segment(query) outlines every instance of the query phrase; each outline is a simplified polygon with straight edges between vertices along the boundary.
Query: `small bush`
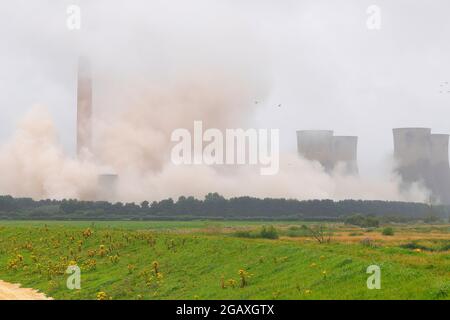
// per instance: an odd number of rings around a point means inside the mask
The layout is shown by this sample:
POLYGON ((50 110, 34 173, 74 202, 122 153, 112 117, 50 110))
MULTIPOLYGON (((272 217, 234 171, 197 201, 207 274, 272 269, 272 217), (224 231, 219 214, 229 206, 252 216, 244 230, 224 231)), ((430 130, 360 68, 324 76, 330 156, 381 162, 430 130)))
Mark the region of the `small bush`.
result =
POLYGON ((264 225, 260 233, 260 237, 262 238, 271 239, 278 239, 279 236, 277 230, 272 226, 267 227, 267 229, 264 225))
POLYGON ((294 226, 290 226, 283 234, 289 237, 309 237, 311 234, 307 227, 304 225, 300 226, 296 225, 294 226))
POLYGON ((398 247, 400 247, 406 249, 416 250, 419 249, 425 251, 433 251, 433 249, 419 244, 415 242, 408 242, 410 243, 403 244, 398 247))
POLYGON ((266 227, 264 225, 260 231, 238 231, 234 233, 234 236, 242 238, 257 238, 274 239, 278 239, 279 237, 278 231, 272 226, 266 227))
POLYGON ((328 230, 324 224, 319 224, 321 225, 315 225, 310 227, 304 226, 305 229, 309 231, 310 235, 310 238, 314 239, 320 243, 321 244, 326 243, 330 243, 332 233, 328 230))
POLYGON ((382 230, 382 234, 388 236, 393 236, 394 234, 394 229, 390 227, 387 227, 382 230))
POLYGON ((440 299, 445 299, 449 296, 450 292, 450 284, 443 284, 436 290, 435 294, 435 298, 440 299))

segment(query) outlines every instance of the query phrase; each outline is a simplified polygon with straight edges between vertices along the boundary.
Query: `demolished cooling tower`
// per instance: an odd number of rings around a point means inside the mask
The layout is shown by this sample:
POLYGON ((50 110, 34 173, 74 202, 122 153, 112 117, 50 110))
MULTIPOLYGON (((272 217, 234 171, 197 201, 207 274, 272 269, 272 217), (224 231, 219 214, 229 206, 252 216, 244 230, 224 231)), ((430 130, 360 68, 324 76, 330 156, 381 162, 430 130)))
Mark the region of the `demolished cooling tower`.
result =
POLYGON ((317 161, 324 167, 325 171, 330 172, 337 166, 343 167, 344 174, 358 174, 357 159, 357 142, 358 138, 355 136, 333 136, 333 131, 329 130, 301 130, 297 132, 298 153, 305 158, 312 161, 317 161))
POLYGON ((431 166, 437 166, 448 169, 449 167, 449 158, 448 153, 449 135, 447 134, 430 134, 431 148, 431 166))
POLYGON ((91 150, 92 136, 92 83, 90 66, 88 60, 85 58, 80 58, 78 68, 78 77, 77 100, 77 151, 78 157, 80 157, 91 150))
POLYGON ((431 155, 431 144, 430 140, 431 132, 431 128, 397 128, 393 129, 394 141, 394 154, 396 159, 403 165, 414 165, 420 162, 426 163, 429 162, 431 155))
POLYGON ((334 165, 343 166, 344 173, 352 175, 358 174, 357 157, 357 145, 358 137, 354 136, 334 136, 332 139, 333 143, 332 148, 334 159, 333 158, 334 165))
POLYGON ((297 139, 298 151, 300 155, 309 160, 313 161, 317 161, 324 167, 326 171, 331 171, 334 165, 333 160, 332 150, 333 144, 333 131, 327 130, 301 130, 297 132, 297 139))
POLYGON ((431 134, 431 129, 427 128, 398 128, 393 129, 394 141, 394 156, 397 163, 397 170, 405 183, 409 183, 421 181, 426 182, 430 170, 431 148, 431 142, 430 138, 431 134))
POLYGON ((432 134, 430 138, 431 140, 431 162, 430 160, 431 168, 431 174, 429 184, 430 184, 430 188, 433 192, 436 198, 442 202, 447 204, 450 203, 450 173, 448 152, 449 138, 449 134, 432 134))
POLYGON ((448 154, 448 150, 449 136, 445 134, 431 134, 431 128, 399 128, 393 129, 394 141, 394 154, 397 164, 397 171, 406 185, 415 182, 423 183, 425 187, 429 189, 433 200, 447 204, 450 203, 450 174, 448 154))

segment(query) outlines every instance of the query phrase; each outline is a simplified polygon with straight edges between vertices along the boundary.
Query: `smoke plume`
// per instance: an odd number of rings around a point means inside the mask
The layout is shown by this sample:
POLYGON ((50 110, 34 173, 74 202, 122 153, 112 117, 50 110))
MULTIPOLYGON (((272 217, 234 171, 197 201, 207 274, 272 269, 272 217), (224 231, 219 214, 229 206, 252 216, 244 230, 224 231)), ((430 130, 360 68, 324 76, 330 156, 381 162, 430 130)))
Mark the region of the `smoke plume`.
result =
MULTIPOLYGON (((281 154, 280 173, 272 176, 262 176, 256 168, 250 165, 234 168, 230 171, 224 171, 219 168, 204 165, 178 166, 171 163, 168 156, 171 146, 168 128, 148 125, 146 121, 152 118, 151 114, 146 118, 146 112, 139 113, 139 108, 133 110, 134 116, 117 118, 99 135, 106 141, 102 145, 99 160, 92 159, 81 162, 65 155, 62 148, 58 143, 57 134, 52 119, 44 107, 35 107, 20 122, 12 139, 0 149, 0 167, 3 174, 0 183, 0 192, 17 196, 30 196, 36 198, 63 198, 96 199, 98 186, 97 175, 101 173, 106 164, 114 169, 119 176, 118 192, 116 198, 106 200, 140 201, 147 199, 155 200, 169 197, 176 198, 180 195, 201 197, 210 191, 218 192, 227 197, 247 195, 258 197, 282 197, 302 199, 371 199, 421 201, 426 200, 426 192, 418 185, 407 191, 399 192, 399 179, 393 176, 381 177, 376 180, 341 174, 339 167, 330 175, 323 170, 319 163, 307 161, 294 154, 281 154)), ((212 123, 221 120, 212 118, 212 123)), ((188 128, 190 119, 186 119, 188 128)))
MULTIPOLYGON (((93 73, 94 142, 91 156, 80 160, 68 154, 59 138, 58 124, 45 107, 33 108, 18 124, 12 137, 0 146, 0 193, 38 198, 65 198, 96 199, 98 195, 98 175, 106 172, 118 175, 117 194, 112 200, 129 201, 153 200, 184 195, 202 197, 209 192, 218 192, 228 197, 247 195, 261 197, 282 197, 302 199, 370 199, 424 201, 428 192, 416 184, 409 190, 399 191, 400 179, 389 172, 373 177, 354 177, 343 174, 338 168, 330 175, 317 163, 300 158, 295 151, 295 144, 281 152, 279 173, 272 176, 260 176, 259 167, 249 166, 226 167, 201 165, 175 166, 170 159, 172 131, 179 128, 192 129, 194 120, 201 120, 206 128, 252 128, 255 124, 254 117, 263 102, 272 96, 277 79, 277 67, 282 66, 283 72, 291 73, 291 62, 304 59, 310 62, 320 50, 306 51, 318 43, 305 43, 298 47, 298 59, 291 37, 284 37, 298 19, 290 12, 295 8, 307 13, 315 12, 313 2, 307 2, 303 9, 293 4, 278 7, 265 2, 261 6, 261 12, 254 13, 250 5, 236 11, 236 3, 217 3, 201 0, 192 2, 136 1, 124 8, 119 1, 105 1, 87 2, 82 5, 82 30, 68 34, 64 24, 57 30, 61 17, 55 18, 64 8, 55 9, 41 2, 38 12, 30 7, 30 16, 35 14, 40 24, 21 28, 23 43, 14 43, 19 56, 29 52, 38 52, 27 59, 51 74, 55 68, 47 54, 61 65, 73 65, 67 71, 71 79, 76 79, 76 62, 80 54, 90 58, 93 73), (274 52, 284 52, 283 48, 272 47, 287 40, 288 61, 275 61, 274 52), (285 16, 291 19, 284 29, 277 29, 276 23, 282 24, 285 16), (44 39, 42 43, 53 45, 36 48, 35 38, 44 39), (274 25, 272 29, 265 25, 266 18, 274 25), (42 25, 38 36, 34 30, 42 25)), ((309 82, 331 77, 304 65, 288 82, 297 84, 297 77, 303 77, 300 82, 306 90, 297 92, 300 102, 310 98, 309 105, 300 104, 301 114, 307 116, 314 106, 329 105, 326 95, 308 89, 309 82)), ((60 78, 46 82, 48 90, 58 92, 60 78)), ((76 89, 74 80, 65 84, 64 90, 75 95, 76 89)), ((343 93, 334 94, 333 88, 329 99, 338 101, 343 93)), ((317 26, 307 32, 323 32, 317 26)), ((311 42, 314 36, 310 35, 304 39, 311 42)), ((63 110, 68 106, 57 106, 63 110)), ((17 56, 11 51, 10 57, 17 56)))

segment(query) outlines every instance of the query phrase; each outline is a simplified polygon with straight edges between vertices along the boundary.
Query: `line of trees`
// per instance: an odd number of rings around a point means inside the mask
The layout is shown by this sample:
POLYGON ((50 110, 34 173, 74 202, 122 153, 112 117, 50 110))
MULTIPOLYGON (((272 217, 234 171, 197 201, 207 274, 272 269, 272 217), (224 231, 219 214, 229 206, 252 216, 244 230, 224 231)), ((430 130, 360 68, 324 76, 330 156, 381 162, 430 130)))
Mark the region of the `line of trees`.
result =
POLYGON ((54 200, 42 200, 36 201, 29 198, 14 198, 10 196, 0 196, 0 219, 60 219, 64 220, 77 219, 107 219, 130 220, 161 219, 194 219, 198 218, 221 219, 291 219, 336 220, 348 216, 356 214, 391 217, 400 219, 422 219, 432 214, 443 218, 448 217, 449 208, 444 206, 435 206, 431 207, 426 204, 418 203, 386 201, 350 200, 337 201, 327 200, 308 200, 302 201, 293 199, 273 198, 236 197, 227 199, 217 193, 208 193, 203 200, 192 197, 180 197, 175 201, 171 198, 152 202, 144 201, 140 204, 119 202, 113 203, 102 201, 84 201, 72 199, 54 200))

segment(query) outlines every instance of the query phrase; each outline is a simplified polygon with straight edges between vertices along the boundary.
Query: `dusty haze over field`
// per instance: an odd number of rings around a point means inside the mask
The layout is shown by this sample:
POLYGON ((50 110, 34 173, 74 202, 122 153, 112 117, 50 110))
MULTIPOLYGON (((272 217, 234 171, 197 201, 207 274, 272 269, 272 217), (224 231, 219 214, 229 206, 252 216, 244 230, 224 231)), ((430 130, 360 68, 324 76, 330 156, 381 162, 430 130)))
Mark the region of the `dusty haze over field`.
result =
POLYGON ((398 191, 398 178, 389 174, 392 167, 392 126, 428 126, 436 132, 449 133, 450 99, 450 73, 448 33, 450 25, 445 8, 450 9, 449 1, 376 1, 381 10, 381 29, 377 31, 366 29, 368 1, 220 1, 136 1, 126 4, 121 1, 19 1, 0 3, 0 112, 0 193, 39 198, 54 197, 94 198, 98 173, 111 169, 120 175, 118 198, 127 201, 151 200, 182 195, 203 196, 206 192, 216 191, 227 196, 243 195, 306 198, 335 198, 391 199, 423 201, 428 193, 417 186, 405 194, 398 191), (202 166, 173 166, 170 161, 170 132, 181 127, 191 129, 195 120, 203 120, 205 127, 224 128, 279 128, 281 133, 281 162, 279 175, 260 177, 258 167, 245 167, 227 169, 202 166), (299 159, 296 153, 295 129, 333 129, 337 135, 358 135, 359 178, 325 174, 318 164, 299 159), (77 59, 80 55, 88 56, 92 62, 94 99, 94 155, 82 162, 75 158, 76 84, 77 59), (66 26, 66 8, 72 4, 81 6, 81 31, 69 31, 66 26))

